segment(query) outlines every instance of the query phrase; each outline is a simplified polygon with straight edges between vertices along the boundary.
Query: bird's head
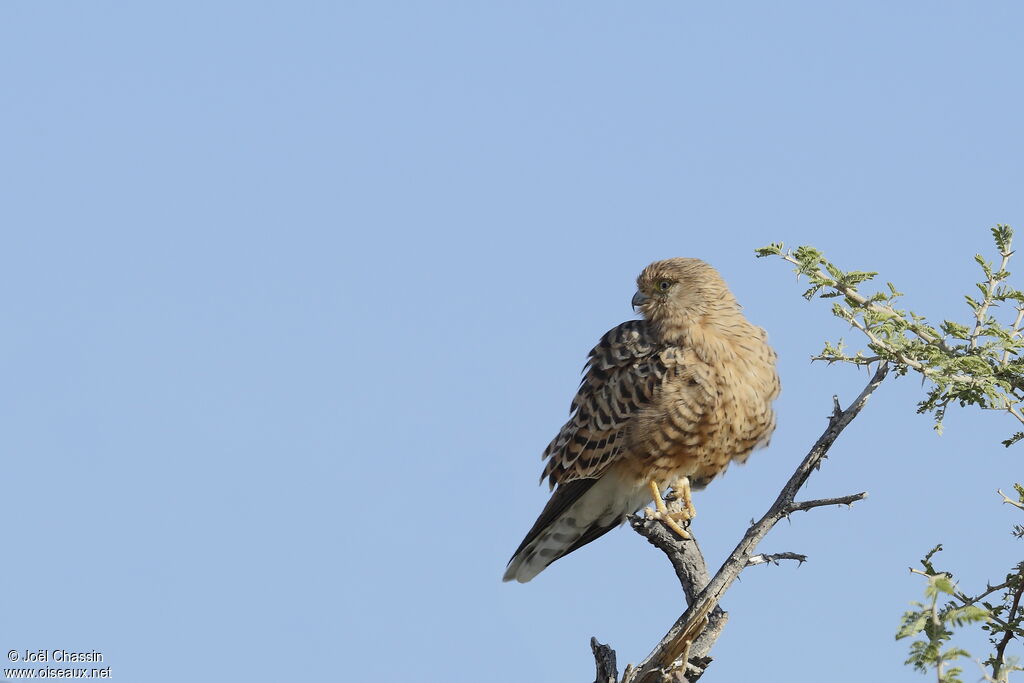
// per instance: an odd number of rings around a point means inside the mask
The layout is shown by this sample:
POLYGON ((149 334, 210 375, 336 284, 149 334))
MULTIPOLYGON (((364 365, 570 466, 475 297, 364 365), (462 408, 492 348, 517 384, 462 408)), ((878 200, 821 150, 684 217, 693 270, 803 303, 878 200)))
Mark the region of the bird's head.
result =
POLYGON ((633 307, 641 312, 645 319, 656 324, 678 324, 684 321, 703 317, 714 311, 724 308, 735 310, 737 304, 722 278, 714 268, 699 259, 691 258, 672 258, 652 263, 646 267, 637 278, 637 290, 632 301, 633 307))

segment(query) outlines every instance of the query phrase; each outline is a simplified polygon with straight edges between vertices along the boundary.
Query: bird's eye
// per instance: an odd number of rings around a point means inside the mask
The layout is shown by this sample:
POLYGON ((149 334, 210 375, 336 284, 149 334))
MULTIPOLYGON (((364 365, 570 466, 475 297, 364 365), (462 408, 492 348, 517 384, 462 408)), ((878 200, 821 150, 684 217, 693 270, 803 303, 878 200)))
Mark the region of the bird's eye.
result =
POLYGON ((670 287, 671 283, 667 280, 663 280, 658 283, 659 290, 663 291, 667 291, 670 287))

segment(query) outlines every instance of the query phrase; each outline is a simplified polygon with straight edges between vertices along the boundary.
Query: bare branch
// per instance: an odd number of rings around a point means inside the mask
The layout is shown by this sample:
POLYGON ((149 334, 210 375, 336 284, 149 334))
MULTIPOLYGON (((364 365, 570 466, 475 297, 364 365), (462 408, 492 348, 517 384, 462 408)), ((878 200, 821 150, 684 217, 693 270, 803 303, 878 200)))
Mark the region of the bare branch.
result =
POLYGON ((801 564, 807 561, 807 555, 790 552, 783 552, 772 554, 760 554, 751 556, 747 562, 747 567, 763 564, 770 564, 777 565, 782 560, 793 560, 801 564))
MULTIPOLYGON (((1007 627, 1002 638, 996 647, 993 669, 993 677, 1000 681, 1000 675, 1005 664, 1005 650, 1010 640, 1014 637, 1014 633, 1012 629, 1007 627)), ((1007 623, 1014 623, 1020 603, 1021 598, 1024 593, 1024 580, 1019 580, 1016 588, 1013 594, 1013 600, 1012 605, 1007 615, 1007 623)))
POLYGON ((596 673, 595 683, 616 683, 618 679, 618 675, 616 657, 615 651, 609 646, 599 643, 596 638, 592 637, 590 643, 595 660, 597 672, 596 673))
MULTIPOLYGON (((700 590, 708 584, 710 578, 704 558, 695 538, 682 539, 661 522, 632 514, 629 519, 632 528, 665 554, 671 563, 686 597, 687 604, 693 604, 700 590)), ((713 659, 707 655, 728 622, 728 614, 716 606, 707 617, 708 623, 698 637, 689 641, 687 656, 680 659, 680 667, 686 662, 685 681, 696 681, 713 659)), ((629 674, 624 674, 622 681, 631 681, 629 674)))
POLYGON ((788 509, 789 513, 809 510, 818 507, 833 505, 844 505, 851 506, 853 503, 865 499, 868 495, 866 491, 854 494, 833 498, 810 500, 791 503, 788 509))
POLYGON ((1024 510, 1024 504, 1013 500, 1006 496, 1002 490, 997 489, 997 493, 1002 496, 1004 504, 1009 504, 1018 508, 1024 510))
POLYGON ((1013 581, 1008 581, 996 586, 989 585, 984 592, 975 597, 970 597, 962 592, 958 591, 953 595, 966 605, 971 605, 983 599, 992 593, 1006 588, 1012 585, 1013 581))
POLYGON ((632 514, 629 519, 632 528, 665 554, 671 562, 685 594, 688 603, 695 599, 697 593, 710 579, 706 564, 697 542, 694 538, 686 539, 681 538, 661 522, 632 514))

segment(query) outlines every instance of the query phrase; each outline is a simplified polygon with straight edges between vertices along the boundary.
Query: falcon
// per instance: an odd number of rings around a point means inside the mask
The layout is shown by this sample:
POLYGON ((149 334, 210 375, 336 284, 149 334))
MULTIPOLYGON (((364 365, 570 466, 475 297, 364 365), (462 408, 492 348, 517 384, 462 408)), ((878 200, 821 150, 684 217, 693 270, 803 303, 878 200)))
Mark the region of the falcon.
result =
POLYGON ((689 536, 681 524, 694 516, 689 488, 701 489, 734 461, 745 462, 752 451, 767 444, 776 424, 772 404, 780 390, 775 354, 764 330, 750 323, 716 269, 695 258, 674 258, 651 263, 640 273, 632 303, 643 319, 624 322, 607 332, 590 353, 581 385, 571 405, 570 418, 543 452, 545 464, 541 480, 547 479, 553 494, 509 562, 503 581, 528 582, 554 561, 604 535, 652 499, 656 508, 646 510, 648 517, 660 520, 683 537, 689 536), (670 487, 677 505, 667 507, 661 493, 670 487))

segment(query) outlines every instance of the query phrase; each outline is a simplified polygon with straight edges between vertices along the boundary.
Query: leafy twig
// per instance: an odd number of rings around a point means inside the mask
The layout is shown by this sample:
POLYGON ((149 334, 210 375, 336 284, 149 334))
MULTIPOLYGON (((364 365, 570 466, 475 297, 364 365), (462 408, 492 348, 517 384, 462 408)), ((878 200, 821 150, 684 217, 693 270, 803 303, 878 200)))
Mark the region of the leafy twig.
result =
MULTIPOLYGON (((896 302, 902 295, 892 283, 887 283, 887 290, 865 295, 857 287, 875 278, 876 273, 864 271, 843 271, 812 246, 802 246, 792 251, 784 251, 784 245, 778 242, 755 251, 758 256, 778 256, 795 267, 798 276, 806 276, 812 285, 804 293, 805 297, 840 298, 831 311, 866 337, 870 354, 859 351, 853 354, 845 353, 842 342, 826 343, 822 352, 813 358, 831 363, 844 362, 859 366, 886 360, 894 365, 897 376, 916 371, 933 385, 918 407, 918 412, 931 412, 935 418, 935 429, 940 431, 948 406, 953 403, 1006 412, 1024 426, 1024 363, 1021 358, 1024 344, 1024 292, 1007 286, 1009 260, 1012 256, 1013 231, 1009 226, 999 225, 991 229, 1000 257, 999 266, 995 268, 979 255, 974 258, 984 272, 984 280, 976 285, 981 293, 980 300, 970 296, 964 297, 972 311, 972 322, 967 325, 948 320, 934 326, 923 316, 896 307, 896 302), (1016 301, 1016 317, 1010 325, 1001 325, 989 312, 1006 301, 1016 301)), ((1024 438, 1022 430, 1002 442, 1008 446, 1024 438)))

